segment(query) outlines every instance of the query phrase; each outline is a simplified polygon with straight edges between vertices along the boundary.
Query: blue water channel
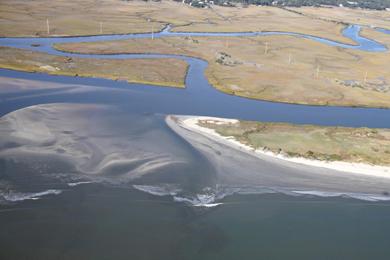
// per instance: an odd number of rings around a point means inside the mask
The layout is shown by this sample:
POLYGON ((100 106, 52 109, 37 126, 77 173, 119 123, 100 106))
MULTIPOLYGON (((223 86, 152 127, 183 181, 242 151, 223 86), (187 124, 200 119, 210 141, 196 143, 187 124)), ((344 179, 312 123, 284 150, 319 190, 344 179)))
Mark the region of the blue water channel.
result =
MULTIPOLYGON (((15 110, 32 105, 59 102, 100 103, 113 103, 127 107, 131 112, 173 114, 202 115, 263 121, 286 122, 304 124, 333 125, 361 127, 373 127, 390 128, 390 113, 388 109, 298 105, 250 99, 226 94, 217 90, 210 85, 205 77, 204 72, 208 64, 203 60, 191 57, 176 55, 146 54, 118 54, 106 55, 67 53, 55 50, 52 46, 58 43, 102 41, 152 37, 150 33, 140 34, 112 35, 69 37, 32 38, 0 38, 0 46, 20 48, 43 52, 54 55, 71 57, 116 59, 175 58, 186 61, 189 65, 185 89, 164 88, 96 78, 87 78, 64 76, 57 76, 38 73, 27 73, 1 69, 0 76, 82 85, 127 90, 119 92, 113 91, 80 93, 76 94, 61 92, 37 90, 24 93, 8 93, 0 96, 0 116, 15 110)), ((342 34, 357 43, 352 45, 313 36, 290 32, 251 32, 221 33, 171 32, 169 27, 158 33, 154 33, 153 37, 202 36, 228 36, 243 37, 273 35, 290 35, 294 37, 303 37, 329 45, 344 48, 373 52, 383 52, 388 50, 385 46, 373 40, 360 36, 361 27, 357 25, 350 25, 343 30, 342 34)))

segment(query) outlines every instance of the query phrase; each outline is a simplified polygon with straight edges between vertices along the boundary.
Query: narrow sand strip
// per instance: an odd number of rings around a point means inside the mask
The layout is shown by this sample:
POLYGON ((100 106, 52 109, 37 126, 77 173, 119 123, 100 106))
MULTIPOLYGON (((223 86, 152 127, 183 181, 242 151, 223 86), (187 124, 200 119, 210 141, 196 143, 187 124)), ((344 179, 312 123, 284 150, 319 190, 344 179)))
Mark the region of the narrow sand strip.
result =
POLYGON ((390 178, 390 167, 366 164, 362 163, 355 163, 340 161, 328 161, 314 160, 301 157, 288 157, 282 154, 277 154, 273 152, 260 149, 255 149, 238 141, 233 136, 223 136, 219 134, 213 129, 203 127, 197 124, 201 120, 206 120, 216 124, 234 124, 240 122, 237 120, 211 117, 191 116, 174 116, 180 126, 186 129, 200 134, 227 145, 240 149, 244 149, 254 155, 264 155, 295 163, 312 166, 326 168, 339 171, 366 175, 374 177, 390 178))

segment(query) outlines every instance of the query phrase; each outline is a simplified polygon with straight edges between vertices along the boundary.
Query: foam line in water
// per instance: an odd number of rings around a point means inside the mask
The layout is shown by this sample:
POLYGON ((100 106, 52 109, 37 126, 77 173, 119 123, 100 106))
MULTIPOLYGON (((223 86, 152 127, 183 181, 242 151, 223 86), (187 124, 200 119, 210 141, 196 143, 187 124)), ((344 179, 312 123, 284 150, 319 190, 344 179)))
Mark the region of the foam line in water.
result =
POLYGON ((50 189, 45 191, 34 193, 28 193, 9 191, 11 192, 0 192, 0 203, 1 201, 10 202, 17 202, 27 200, 36 200, 40 199, 40 197, 48 195, 57 195, 61 193, 63 191, 54 189, 50 189))
POLYGON ((73 187, 85 184, 95 183, 92 181, 81 181, 79 182, 74 182, 68 183, 66 184, 70 187, 73 187))
POLYGON ((276 193, 292 196, 312 196, 328 198, 333 197, 348 198, 371 202, 390 201, 390 197, 386 194, 380 194, 358 193, 344 192, 320 191, 312 190, 294 190, 278 187, 259 187, 255 186, 235 187, 230 186, 224 187, 220 186, 215 188, 205 187, 201 193, 191 195, 183 193, 181 189, 167 185, 156 186, 140 185, 133 185, 135 189, 157 196, 172 196, 174 201, 186 204, 195 207, 214 207, 225 204, 220 201, 224 198, 236 194, 245 195, 278 194, 276 193))
POLYGON ((293 193, 294 193, 302 195, 309 195, 321 197, 336 197, 351 198, 366 201, 376 202, 381 201, 390 201, 390 196, 384 195, 372 194, 362 193, 358 193, 338 192, 334 192, 314 191, 293 191, 293 193))
POLYGON ((204 195, 200 194, 197 194, 195 197, 191 198, 175 196, 173 197, 174 201, 179 202, 183 202, 192 206, 197 207, 206 207, 211 208, 209 207, 214 207, 224 204, 220 202, 213 202, 215 201, 213 197, 212 199, 208 198, 202 197, 204 195))
POLYGON ((197 207, 213 207, 221 205, 222 203, 214 202, 216 201, 216 197, 215 194, 196 194, 195 196, 191 197, 185 197, 175 196, 173 197, 174 201, 179 202, 183 202, 192 206, 197 207))
POLYGON ((174 185, 171 185, 167 184, 165 185, 156 186, 146 185, 133 185, 134 188, 140 191, 141 191, 157 196, 174 196, 181 192, 181 189, 174 185))

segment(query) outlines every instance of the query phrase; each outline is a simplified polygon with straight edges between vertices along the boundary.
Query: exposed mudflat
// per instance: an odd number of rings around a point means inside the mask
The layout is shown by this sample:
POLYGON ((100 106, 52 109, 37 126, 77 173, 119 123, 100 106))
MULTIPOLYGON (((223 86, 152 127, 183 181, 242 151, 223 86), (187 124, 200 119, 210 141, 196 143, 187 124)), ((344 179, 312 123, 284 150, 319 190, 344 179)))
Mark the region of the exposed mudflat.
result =
POLYGON ((162 117, 153 115, 133 115, 112 107, 103 105, 55 104, 34 106, 13 112, 0 119, 0 153, 3 174, 2 183, 8 182, 7 189, 12 191, 16 187, 29 190, 44 177, 66 180, 72 183, 79 180, 98 181, 114 184, 128 184, 142 178, 142 184, 154 184, 169 183, 196 186, 199 178, 195 176, 198 172, 204 172, 208 170, 207 161, 196 155, 190 146, 174 135, 166 126, 162 117), (193 180, 193 185, 188 179, 193 180), (25 181, 28 177, 30 182, 25 181))

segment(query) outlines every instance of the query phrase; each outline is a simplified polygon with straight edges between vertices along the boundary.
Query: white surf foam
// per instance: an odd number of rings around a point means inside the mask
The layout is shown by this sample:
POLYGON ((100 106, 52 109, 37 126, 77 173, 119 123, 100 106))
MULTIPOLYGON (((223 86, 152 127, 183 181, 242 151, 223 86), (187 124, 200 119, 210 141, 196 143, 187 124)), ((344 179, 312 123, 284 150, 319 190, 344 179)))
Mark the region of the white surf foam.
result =
POLYGON ((287 188, 279 187, 271 187, 251 186, 237 187, 228 186, 224 187, 218 187, 214 194, 216 194, 214 200, 205 201, 203 202, 209 203, 214 202, 231 195, 236 194, 244 195, 257 194, 282 194, 290 196, 304 196, 331 197, 349 198, 354 199, 365 201, 373 202, 390 201, 390 195, 384 194, 361 193, 345 192, 320 191, 312 190, 292 190, 287 188))
POLYGON ((66 184, 70 187, 73 187, 85 184, 95 183, 92 181, 81 181, 79 182, 74 182, 68 183, 66 184))
POLYGON ((360 193, 337 192, 332 192, 316 191, 291 191, 294 193, 302 195, 309 195, 321 197, 338 197, 351 198, 366 201, 376 202, 381 201, 390 201, 390 196, 376 194, 360 193))
POLYGON ((312 190, 292 190, 287 188, 277 187, 236 187, 234 188, 230 187, 225 188, 226 196, 232 194, 240 194, 244 195, 255 194, 274 194, 278 193, 290 196, 306 196, 327 197, 331 197, 350 198, 365 201, 375 202, 386 201, 390 201, 390 196, 383 194, 384 195, 378 194, 363 193, 343 192, 322 191, 312 190))
POLYGON ((146 185, 133 185, 134 188, 141 191, 154 195, 159 196, 174 196, 181 192, 181 189, 174 185, 165 184, 165 185, 156 186, 146 185))
POLYGON ((198 194, 194 197, 185 197, 175 196, 173 197, 174 201, 179 202, 183 202, 195 207, 206 207, 211 208, 209 207, 214 207, 224 204, 222 203, 217 203, 214 198, 207 197, 203 194, 198 194))
POLYGON ((174 196, 174 201, 183 202, 195 207, 214 207, 224 204, 221 202, 217 202, 223 199, 225 197, 234 193, 234 191, 232 190, 228 191, 224 189, 221 189, 217 186, 216 188, 208 187, 203 188, 202 193, 199 193, 192 196, 174 196))
POLYGON ((62 191, 60 190, 50 189, 45 191, 34 193, 26 193, 10 191, 8 192, 0 192, 0 199, 1 197, 4 201, 11 202, 17 202, 27 200, 36 200, 40 199, 40 197, 48 195, 57 195, 61 193, 62 191))
POLYGON ((164 185, 155 186, 147 185, 133 185, 134 188, 141 191, 157 196, 172 196, 174 201, 179 202, 185 203, 195 207, 214 207, 223 204, 223 203, 216 202, 217 199, 221 199, 222 197, 215 194, 211 188, 207 187, 203 190, 205 192, 200 194, 196 194, 193 196, 189 196, 179 195, 183 191, 175 185, 164 184, 164 185))
POLYGON ((386 194, 380 195, 382 194, 357 193, 343 192, 319 191, 313 190, 292 190, 287 188, 279 187, 242 186, 218 186, 214 188, 207 187, 203 189, 202 193, 191 195, 183 193, 181 189, 167 185, 156 186, 140 185, 132 185, 139 190, 157 196, 172 196, 174 201, 187 204, 194 207, 214 207, 226 204, 220 201, 225 197, 237 194, 243 195, 258 194, 258 195, 265 194, 282 194, 290 196, 306 196, 329 197, 333 197, 348 198, 372 202, 390 201, 390 197, 386 194))

